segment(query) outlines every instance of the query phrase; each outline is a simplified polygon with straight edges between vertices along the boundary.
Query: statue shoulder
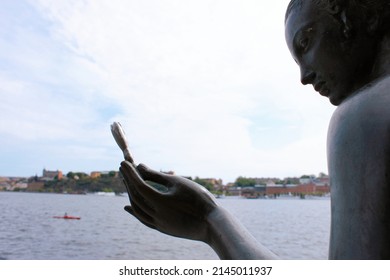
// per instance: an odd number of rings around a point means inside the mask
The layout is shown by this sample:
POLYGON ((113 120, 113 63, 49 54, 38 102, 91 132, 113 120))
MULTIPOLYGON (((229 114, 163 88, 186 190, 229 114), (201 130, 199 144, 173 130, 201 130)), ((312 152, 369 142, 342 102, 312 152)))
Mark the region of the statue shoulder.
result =
MULTIPOLYGON (((371 151, 370 154, 383 154, 385 150, 390 153, 390 77, 371 84, 344 101, 335 111, 330 122, 328 133, 328 158, 330 161, 337 160, 341 157, 360 158, 361 151, 371 151)), ((367 160, 372 157, 367 157, 361 160, 367 160)))
POLYGON ((346 123, 349 125, 372 125, 375 123, 376 126, 381 125, 385 126, 390 125, 390 76, 371 83, 358 91, 339 105, 332 116, 331 125, 337 125, 346 123))

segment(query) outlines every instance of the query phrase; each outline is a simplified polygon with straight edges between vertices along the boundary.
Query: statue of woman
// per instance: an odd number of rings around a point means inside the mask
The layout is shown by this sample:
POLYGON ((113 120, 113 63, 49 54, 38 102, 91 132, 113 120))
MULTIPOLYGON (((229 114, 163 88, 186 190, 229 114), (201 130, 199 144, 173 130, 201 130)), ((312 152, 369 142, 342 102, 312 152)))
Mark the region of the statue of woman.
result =
MULTIPOLYGON (((293 57, 300 68, 302 85, 312 84, 315 91, 328 98, 332 104, 338 106, 332 117, 329 128, 327 141, 328 165, 331 184, 331 234, 329 252, 329 259, 390 259, 390 62, 390 33, 389 24, 390 2, 381 0, 292 0, 287 9, 285 23, 286 42, 293 57)), ((182 177, 169 175, 149 169, 143 164, 136 166, 130 161, 124 160, 120 169, 129 194, 131 206, 126 206, 125 210, 149 227, 173 236, 202 241, 210 245, 221 259, 273 259, 279 257, 257 242, 238 220, 221 206, 206 189, 195 183, 182 177), (167 191, 161 192, 151 187, 144 181, 152 181, 165 186, 167 191)))

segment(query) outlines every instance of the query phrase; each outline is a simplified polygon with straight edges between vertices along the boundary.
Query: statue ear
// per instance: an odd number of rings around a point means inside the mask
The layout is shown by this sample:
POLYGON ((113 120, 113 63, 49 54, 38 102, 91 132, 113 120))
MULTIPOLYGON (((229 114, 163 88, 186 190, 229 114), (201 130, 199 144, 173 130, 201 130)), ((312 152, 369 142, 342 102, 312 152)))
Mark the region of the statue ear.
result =
POLYGON ((352 34, 352 26, 346 14, 346 5, 345 1, 341 0, 327 0, 324 2, 326 11, 338 20, 342 26, 342 30, 343 34, 346 39, 350 39, 352 34))
POLYGON ((343 34, 347 40, 348 39, 351 37, 352 33, 352 26, 348 18, 347 18, 345 9, 343 9, 340 14, 340 18, 343 25, 343 34))

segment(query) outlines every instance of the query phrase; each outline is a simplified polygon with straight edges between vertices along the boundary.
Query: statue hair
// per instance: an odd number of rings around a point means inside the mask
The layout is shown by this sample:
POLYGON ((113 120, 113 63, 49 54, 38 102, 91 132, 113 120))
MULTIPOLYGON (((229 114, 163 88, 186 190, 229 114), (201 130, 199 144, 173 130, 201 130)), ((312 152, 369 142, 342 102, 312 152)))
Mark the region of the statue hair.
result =
POLYGON ((382 31, 388 31, 390 24, 390 0, 291 0, 287 8, 285 16, 285 22, 292 10, 296 9, 300 9, 306 1, 310 1, 315 4, 322 8, 323 8, 333 15, 341 21, 341 13, 344 11, 347 17, 352 18, 356 18, 360 20, 367 20, 371 17, 376 16, 378 17, 378 28, 382 31))

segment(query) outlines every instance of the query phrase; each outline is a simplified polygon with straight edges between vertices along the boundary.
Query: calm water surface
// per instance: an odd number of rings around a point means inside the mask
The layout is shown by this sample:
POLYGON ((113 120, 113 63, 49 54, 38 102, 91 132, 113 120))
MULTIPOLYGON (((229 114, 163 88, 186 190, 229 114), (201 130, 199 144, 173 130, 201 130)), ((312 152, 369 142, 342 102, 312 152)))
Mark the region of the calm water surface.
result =
MULTIPOLYGON (((129 203, 127 198, 115 196, 42 194, 0 192, 0 259, 74 259, 78 260, 91 259, 218 259, 217 255, 206 245, 199 242, 170 237, 145 227, 123 210, 123 206, 129 203), (79 216, 82 220, 72 220, 54 219, 53 216, 65 214, 79 216)), ((218 201, 241 221, 257 239, 283 259, 326 259, 328 250, 330 217, 330 201, 326 199, 287 199, 251 200, 235 198, 225 198, 218 201)))

